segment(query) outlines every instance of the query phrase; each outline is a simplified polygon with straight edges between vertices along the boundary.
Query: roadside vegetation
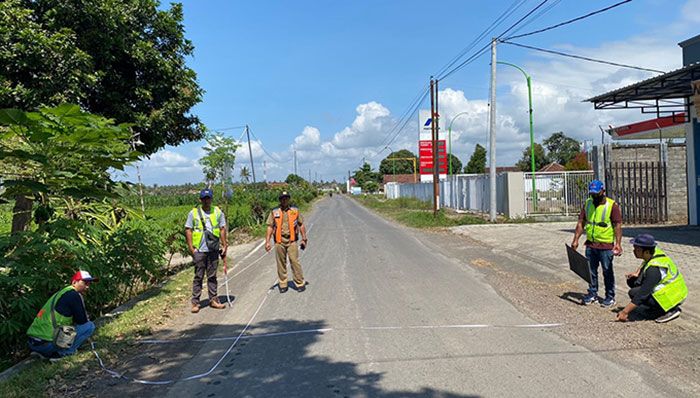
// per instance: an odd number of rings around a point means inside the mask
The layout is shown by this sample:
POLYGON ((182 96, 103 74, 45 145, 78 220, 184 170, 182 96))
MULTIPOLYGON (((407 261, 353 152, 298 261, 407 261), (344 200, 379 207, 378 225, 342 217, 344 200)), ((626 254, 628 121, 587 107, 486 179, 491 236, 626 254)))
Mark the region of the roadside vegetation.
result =
POLYGON ((470 214, 460 214, 449 212, 444 209, 439 210, 437 216, 433 216, 432 203, 421 201, 413 198, 387 199, 377 195, 363 195, 354 197, 365 206, 393 219, 407 226, 417 228, 425 228, 448 227, 471 224, 482 224, 487 222, 481 217, 470 214))

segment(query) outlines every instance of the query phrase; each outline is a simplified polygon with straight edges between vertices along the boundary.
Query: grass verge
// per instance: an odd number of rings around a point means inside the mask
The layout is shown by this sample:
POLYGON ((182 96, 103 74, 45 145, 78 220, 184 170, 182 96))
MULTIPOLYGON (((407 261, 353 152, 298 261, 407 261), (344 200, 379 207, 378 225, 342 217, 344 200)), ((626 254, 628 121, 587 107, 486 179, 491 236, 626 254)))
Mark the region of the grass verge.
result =
MULTIPOLYGON (((130 344, 132 340, 152 334, 153 329, 174 315, 174 311, 190 297, 191 271, 189 267, 174 276, 160 288, 155 288, 146 294, 148 298, 141 300, 130 309, 115 317, 100 319, 93 340, 100 356, 108 362, 113 362, 130 344)), ((52 396, 69 396, 84 387, 92 379, 91 375, 102 373, 87 342, 77 354, 66 358, 57 363, 36 360, 18 374, 0 384, 0 398, 52 396)))
POLYGON ((484 219, 474 215, 468 214, 463 214, 449 213, 442 209, 438 212, 437 216, 433 215, 431 203, 411 198, 403 198, 391 200, 376 196, 369 195, 354 197, 363 205, 395 220, 405 225, 416 228, 425 228, 448 227, 472 224, 482 224, 487 222, 484 219))

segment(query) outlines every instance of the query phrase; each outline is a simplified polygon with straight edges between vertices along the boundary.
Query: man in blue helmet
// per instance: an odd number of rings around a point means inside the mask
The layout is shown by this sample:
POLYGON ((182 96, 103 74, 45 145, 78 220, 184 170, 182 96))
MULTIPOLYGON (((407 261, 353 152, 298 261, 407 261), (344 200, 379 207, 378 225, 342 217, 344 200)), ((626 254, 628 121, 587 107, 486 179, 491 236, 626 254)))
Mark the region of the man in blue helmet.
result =
POLYGON ((616 202, 605 195, 604 184, 598 180, 593 180, 589 185, 589 197, 586 201, 580 213, 571 247, 577 251, 579 239, 585 230, 586 236, 586 255, 588 259, 591 273, 591 282, 587 293, 581 302, 585 305, 589 305, 599 300, 598 295, 598 266, 602 266, 605 289, 605 299, 599 303, 604 307, 612 307, 615 303, 615 284, 613 266, 613 258, 622 254, 621 242, 622 238, 622 216, 620 208, 616 202))

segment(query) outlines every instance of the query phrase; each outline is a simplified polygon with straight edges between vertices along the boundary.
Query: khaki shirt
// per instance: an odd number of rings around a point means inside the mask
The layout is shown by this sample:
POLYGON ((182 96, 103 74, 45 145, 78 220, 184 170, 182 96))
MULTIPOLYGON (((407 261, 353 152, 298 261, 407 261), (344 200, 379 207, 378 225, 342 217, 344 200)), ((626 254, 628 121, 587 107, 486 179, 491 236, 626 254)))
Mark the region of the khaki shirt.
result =
MULTIPOLYGON (((282 242, 280 243, 289 243, 290 234, 288 216, 286 211, 282 211, 280 207, 280 211, 282 212, 282 224, 281 228, 282 242)), ((268 227, 273 227, 274 229, 275 224, 274 220, 274 216, 272 212, 270 212, 267 219, 266 223, 268 227)), ((304 222, 302 214, 299 211, 297 219, 298 228, 302 226, 304 222)), ((300 238, 301 236, 299 231, 300 238)))

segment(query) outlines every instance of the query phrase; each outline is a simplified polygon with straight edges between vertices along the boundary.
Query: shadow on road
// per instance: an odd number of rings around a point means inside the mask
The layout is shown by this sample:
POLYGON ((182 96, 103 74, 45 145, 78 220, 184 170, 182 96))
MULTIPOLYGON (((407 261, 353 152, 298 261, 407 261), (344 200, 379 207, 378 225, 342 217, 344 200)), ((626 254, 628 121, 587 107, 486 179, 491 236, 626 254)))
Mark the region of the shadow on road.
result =
MULTIPOLYGON (((323 345, 318 344, 327 325, 324 321, 274 320, 253 324, 211 374, 205 378, 161 386, 142 385, 106 375, 90 384, 86 393, 112 397, 135 396, 165 396, 227 397, 231 396, 264 397, 283 395, 290 397, 328 396, 333 397, 367 396, 372 397, 474 397, 426 387, 416 391, 386 389, 380 384, 385 374, 360 368, 361 357, 352 358, 361 350, 342 352, 327 339, 323 345), (337 361, 328 357, 332 352, 336 357, 348 356, 348 361, 337 361)), ((175 380, 206 372, 224 355, 244 326, 201 324, 166 344, 134 344, 120 353, 120 358, 107 358, 105 365, 129 377, 154 381, 175 380)), ((165 330, 158 335, 170 335, 174 332, 165 330)))

